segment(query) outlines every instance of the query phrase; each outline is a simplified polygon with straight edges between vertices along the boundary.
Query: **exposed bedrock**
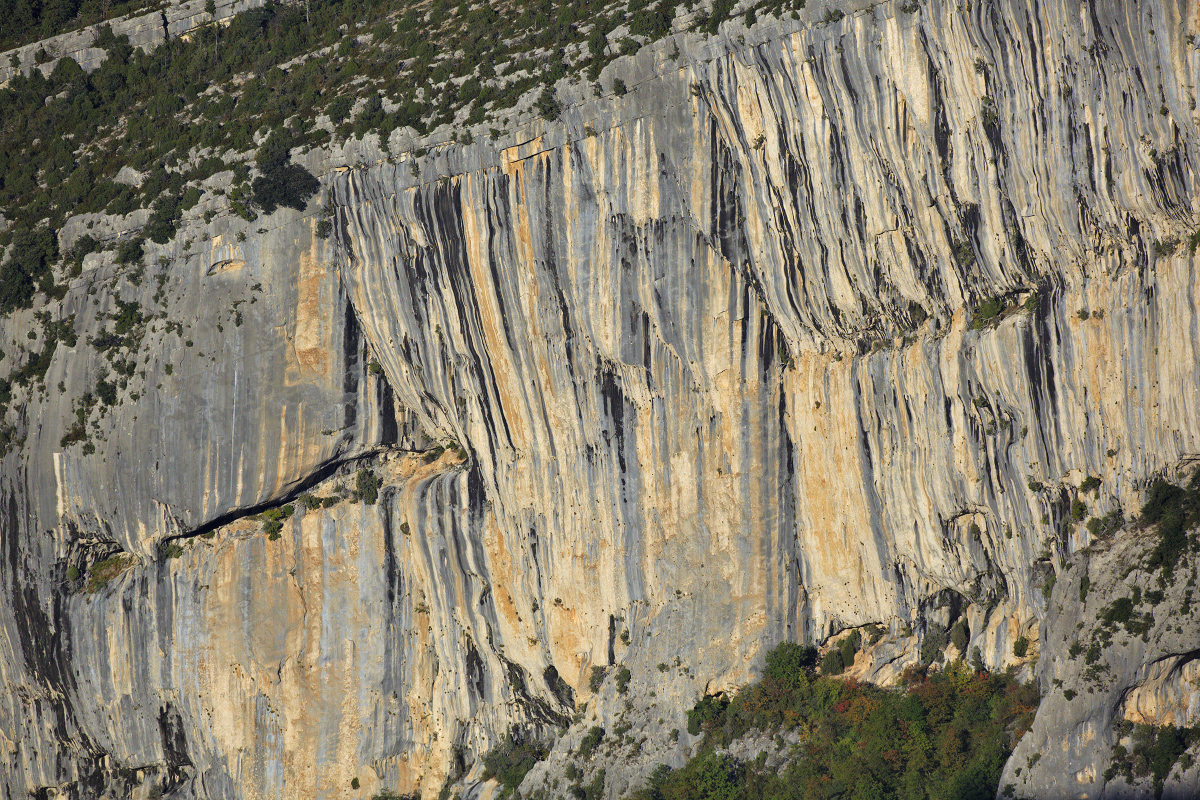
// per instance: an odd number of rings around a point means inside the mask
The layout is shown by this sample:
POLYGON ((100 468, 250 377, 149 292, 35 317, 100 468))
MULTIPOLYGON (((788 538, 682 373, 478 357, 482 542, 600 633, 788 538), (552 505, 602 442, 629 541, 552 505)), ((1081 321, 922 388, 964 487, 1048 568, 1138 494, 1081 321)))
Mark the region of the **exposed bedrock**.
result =
MULTIPOLYGON (((913 13, 894 2, 862 7, 827 25, 818 13, 720 34, 660 43, 608 68, 631 87, 627 96, 584 100, 509 137, 334 172, 340 156, 309 155, 324 169, 333 236, 316 237, 316 215, 281 211, 239 243, 240 220, 193 221, 162 254, 166 288, 105 266, 76 281, 57 314, 74 314, 79 347, 57 351, 42 394, 30 394, 25 446, 3 458, 0 750, 8 796, 56 786, 73 795, 137 784, 139 768, 201 797, 355 796, 384 787, 434 796, 515 726, 544 735, 569 722, 573 702, 592 701, 557 746, 563 751, 625 703, 609 682, 592 698, 591 667, 628 665, 633 698, 660 703, 639 725, 655 739, 642 756, 605 764, 613 798, 662 761, 679 763, 689 739, 666 741, 699 692, 731 688, 756 676, 765 650, 783 638, 819 642, 847 627, 881 622, 890 632, 858 674, 891 677, 915 658, 912 638, 962 612, 986 664, 1012 664, 1014 639, 1043 632, 1039 675, 1047 668, 1047 583, 1092 541, 1068 516, 1075 489, 1087 476, 1101 479, 1088 513, 1136 508, 1148 479, 1200 451, 1197 273, 1187 242, 1196 220, 1195 6, 1181 3, 924 3, 913 13), (107 326, 118 296, 166 315, 148 324, 130 395, 96 419, 93 454, 59 444, 101 357, 84 344, 107 326), (360 466, 384 478, 379 503, 298 511, 274 541, 243 516, 353 478, 360 466), (131 565, 98 593, 84 594, 65 575, 121 550, 131 565), (161 554, 164 540, 184 545, 179 559, 161 554)), ((1072 706, 1097 731, 1123 716, 1168 721, 1166 707, 1192 698, 1173 662, 1196 645, 1166 638, 1153 655, 1139 651, 1104 703, 1072 706)), ((1024 790, 1053 798, 1106 790, 1083 766, 1042 771, 1024 790)), ((34 319, 29 312, 6 319, 0 338, 11 353, 34 319)), ((1042 715, 1030 736, 1054 738, 1064 717, 1042 715)))

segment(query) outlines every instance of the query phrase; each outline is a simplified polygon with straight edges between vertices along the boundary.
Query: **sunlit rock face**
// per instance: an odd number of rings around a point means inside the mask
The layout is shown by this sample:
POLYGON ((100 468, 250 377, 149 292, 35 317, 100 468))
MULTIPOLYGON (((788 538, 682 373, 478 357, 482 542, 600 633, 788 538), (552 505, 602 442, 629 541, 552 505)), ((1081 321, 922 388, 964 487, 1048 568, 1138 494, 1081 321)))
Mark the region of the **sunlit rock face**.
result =
MULTIPOLYGON (((57 350, 42 392, 29 392, 24 446, 5 455, 0 665, 3 784, 11 797, 52 786, 70 797, 141 792, 160 781, 194 797, 357 797, 387 788, 435 797, 448 777, 486 795, 477 758, 513 729, 563 737, 526 789, 554 776, 561 753, 633 700, 646 743, 639 757, 603 756, 611 798, 635 787, 656 763, 680 763, 692 740, 669 737, 699 693, 729 689, 758 675, 764 651, 783 638, 818 643, 848 627, 879 623, 887 630, 850 673, 888 681, 918 659, 921 637, 967 619, 972 650, 991 668, 1021 663, 1012 645, 1026 635, 1047 691, 1062 641, 1047 631, 1084 610, 1053 576, 1097 558, 1088 529, 1069 518, 1077 485, 1099 477, 1086 514, 1136 508, 1148 479, 1200 451, 1197 279, 1187 240, 1196 224, 1195 9, 1187 4, 924 3, 914 12, 895 2, 851 7, 840 21, 822 22, 824 10, 660 42, 608 69, 632 88, 621 98, 572 89, 558 121, 524 120, 499 138, 382 159, 375 140, 307 157, 326 188, 305 214, 284 210, 248 227, 235 217, 193 218, 140 279, 103 263, 76 280, 55 315, 75 314, 76 347, 57 350), (151 312, 122 401, 92 419, 93 453, 60 443, 104 362, 88 339, 111 327, 118 297, 151 312), (350 493, 362 468, 382 478, 378 501, 309 508, 299 496, 350 493), (296 511, 273 540, 248 515, 290 500, 296 511), (115 552, 127 560, 104 588, 87 592, 86 568, 115 552), (588 686, 593 666, 629 668, 629 694, 588 686)), ((1102 698, 1039 717, 1029 743, 1086 729, 1086 740, 1025 767, 1027 797, 1124 793, 1080 747, 1109 752, 1115 719, 1192 720, 1182 655, 1200 646, 1183 634, 1134 653, 1102 698)), ((10 353, 34 323, 31 311, 5 319, 0 335, 10 353)))

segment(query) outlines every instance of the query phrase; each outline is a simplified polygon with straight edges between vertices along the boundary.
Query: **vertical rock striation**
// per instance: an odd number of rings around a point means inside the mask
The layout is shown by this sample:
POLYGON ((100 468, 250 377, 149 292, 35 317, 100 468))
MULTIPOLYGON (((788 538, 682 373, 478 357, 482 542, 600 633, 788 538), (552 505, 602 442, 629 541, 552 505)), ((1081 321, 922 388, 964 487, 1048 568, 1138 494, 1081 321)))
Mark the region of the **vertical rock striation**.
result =
MULTIPOLYGON (((1012 642, 1046 623, 1050 577, 1092 541, 1069 517, 1074 490, 1089 475, 1102 480, 1090 513, 1135 507, 1148 478, 1200 451, 1195 260, 1185 243, 1196 224, 1195 7, 1182 3, 932 2, 911 11, 897 2, 856 6, 843 18, 731 23, 715 38, 679 34, 679 60, 655 46, 609 68, 630 93, 569 104, 558 121, 517 131, 502 144, 444 145, 425 158, 326 173, 333 237, 316 239, 314 217, 281 210, 266 231, 238 243, 232 222, 216 222, 207 257, 164 249, 166 300, 110 268, 86 275, 65 297, 81 347, 56 353, 45 383, 65 391, 31 396, 25 447, 4 457, 0 641, 2 774, 8 796, 53 786, 75 795, 139 782, 138 769, 200 797, 351 796, 350 782, 433 795, 515 726, 543 734, 569 723, 574 699, 589 699, 591 667, 628 666, 639 702, 661 691, 662 721, 643 720, 659 749, 609 767, 611 797, 634 785, 655 762, 681 757, 665 737, 698 692, 729 688, 754 676, 765 648, 785 638, 819 642, 845 628, 879 621, 891 632, 863 674, 893 675, 916 658, 909 638, 965 614, 982 659, 994 668, 1013 662, 1012 642), (98 356, 81 344, 107 326, 119 296, 166 314, 148 324, 130 397, 100 417, 93 454, 60 445, 76 397, 93 387, 98 356), (310 490, 323 497, 367 464, 385 479, 378 504, 301 510, 272 541, 242 517, 310 490), (65 575, 120 550, 131 565, 97 594, 84 594, 65 575), (165 541, 187 542, 178 560, 161 555, 165 541)), ((1177 674, 1139 663, 1121 680, 1150 687, 1087 712, 1081 723, 1106 743, 1118 715, 1164 719, 1159 698, 1183 697, 1177 674)), ((1026 788, 1047 797, 1104 790, 1103 778, 1049 769, 1026 788)), ((558 745, 563 750, 625 701, 608 683, 558 745)), ((25 335, 31 316, 4 320, 4 342, 25 335)), ((1041 718, 1032 736, 1057 736, 1056 719, 1041 718)))

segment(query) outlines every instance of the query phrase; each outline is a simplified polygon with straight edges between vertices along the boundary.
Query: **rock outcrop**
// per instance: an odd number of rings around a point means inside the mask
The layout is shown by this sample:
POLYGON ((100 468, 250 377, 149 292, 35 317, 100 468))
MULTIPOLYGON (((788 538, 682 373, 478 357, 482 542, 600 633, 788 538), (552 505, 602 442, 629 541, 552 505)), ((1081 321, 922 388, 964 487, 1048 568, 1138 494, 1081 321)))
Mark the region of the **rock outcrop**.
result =
MULTIPOLYGON (((691 741, 669 736, 697 696, 749 681, 769 646, 785 638, 819 643, 847 628, 881 623, 888 633, 853 669, 885 679, 916 659, 920 638, 965 617, 981 659, 993 669, 1019 663, 1012 644, 1041 630, 1039 674, 1047 690, 1074 606, 1062 570, 1094 541, 1070 509, 1085 478, 1101 480, 1087 513, 1136 508, 1149 478, 1200 452, 1198 276, 1187 241, 1197 223, 1196 6, 1186 3, 928 2, 809 8, 797 19, 728 24, 716 38, 682 33, 610 66, 600 82, 622 77, 629 94, 596 97, 578 88, 556 122, 532 121, 502 137, 385 158, 375 139, 306 157, 325 185, 321 201, 247 225, 236 217, 188 218, 172 245, 148 249, 145 274, 110 263, 86 271, 47 312, 76 332, 74 347, 60 340, 43 383, 21 391, 20 444, 2 458, 0 780, 5 796, 127 794, 156 781, 195 797, 357 797, 384 787, 433 798, 450 777, 479 792, 480 756, 516 726, 538 736, 566 730, 528 787, 538 785, 592 724, 610 725, 628 700, 643 710, 644 756, 606 764, 610 798, 636 786, 657 762, 679 762, 691 741), (377 503, 310 508, 299 498, 348 493, 360 468, 383 479, 377 503), (134 361, 114 403, 82 404, 116 358, 134 361), (296 510, 275 540, 247 517, 290 501, 296 510), (588 686, 593 666, 629 668, 629 692, 588 686), (135 301, 131 338, 114 351, 96 346, 135 301), (117 554, 108 584, 88 592, 87 569, 117 554), (88 446, 63 442, 78 419, 88 446)), ((1074 736, 1060 757, 1028 766, 1024 792, 1045 797, 1104 795, 1102 752, 1115 719, 1193 720, 1185 633, 1133 651, 1096 701, 1052 699, 1007 768, 1053 737, 1074 736)), ((6 368, 48 335, 31 310, 0 322, 6 368)))
MULTIPOLYGON (((186 0, 149 13, 128 15, 105 23, 116 36, 127 36, 130 44, 146 52, 173 38, 188 35, 204 25, 226 24, 235 14, 264 5, 264 0, 222 0, 215 2, 213 15, 205 11, 206 0, 186 0)), ((15 75, 36 69, 49 76, 60 58, 71 58, 86 71, 96 70, 108 55, 103 48, 93 46, 103 26, 98 24, 0 53, 0 86, 6 83, 15 75)))

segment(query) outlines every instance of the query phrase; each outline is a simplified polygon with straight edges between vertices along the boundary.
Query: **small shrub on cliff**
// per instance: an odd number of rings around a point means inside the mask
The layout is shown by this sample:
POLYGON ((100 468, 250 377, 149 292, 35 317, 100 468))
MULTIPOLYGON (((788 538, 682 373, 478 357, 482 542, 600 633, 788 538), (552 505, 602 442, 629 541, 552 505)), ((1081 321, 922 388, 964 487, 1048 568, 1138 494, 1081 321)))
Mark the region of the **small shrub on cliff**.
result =
POLYGON ((356 491, 360 499, 367 505, 374 505, 378 497, 378 491, 382 485, 381 479, 371 470, 364 468, 357 471, 356 478, 356 491))
POLYGON ((698 735, 702 730, 707 731, 720 726, 730 701, 722 695, 718 696, 705 696, 698 700, 694 707, 687 712, 688 720, 687 731, 692 735, 698 735))
POLYGON ((298 211, 304 211, 309 198, 316 194, 319 187, 319 180, 299 164, 287 163, 273 167, 252 182, 253 201, 267 214, 273 213, 280 206, 292 208, 298 211))
POLYGON ((541 117, 549 121, 554 121, 559 115, 560 109, 551 87, 547 86, 539 97, 535 104, 535 107, 541 117))
POLYGON ((927 630, 920 647, 920 661, 922 665, 928 665, 941 658, 942 653, 948 641, 948 635, 945 628, 934 623, 927 630))
POLYGON ((545 758, 549 750, 535 739, 523 735, 517 740, 510 732, 501 745, 491 750, 484 758, 484 779, 496 778, 501 784, 511 791, 515 791, 532 767, 545 758))
POLYGON ((263 520, 263 532, 267 534, 268 538, 273 541, 280 538, 284 520, 290 518, 294 513, 294 506, 288 504, 281 507, 267 510, 260 515, 263 520))
POLYGON ((1152 777, 1155 796, 1161 796, 1164 781, 1177 763, 1186 763, 1185 769, 1192 764, 1185 752, 1200 741, 1200 727, 1182 728, 1171 726, 1134 725, 1132 749, 1128 750, 1118 743, 1112 750, 1112 762, 1104 777, 1110 780, 1122 773, 1128 783, 1132 783, 1135 777, 1152 777))
POLYGON ((578 750, 579 755, 584 758, 589 758, 595 749, 604 738, 605 732, 603 728, 598 726, 593 726, 581 741, 578 750))
POLYGON ((861 633, 857 630, 853 630, 850 635, 845 637, 840 641, 838 646, 841 653, 843 662, 847 668, 853 665, 855 657, 861 646, 861 633))
POLYGON ((125 554, 119 553, 93 564, 88 571, 88 578, 83 591, 94 593, 104 588, 107 583, 119 575, 126 567, 130 563, 128 558, 125 554))
POLYGON ((965 618, 959 620, 951 629, 950 636, 951 644, 953 644, 960 654, 966 654, 966 648, 969 642, 970 636, 968 624, 965 618))
POLYGON ((184 552, 183 548, 178 542, 172 541, 161 543, 159 547, 160 554, 165 558, 171 559, 180 558, 184 552))
POLYGON ((144 255, 143 242, 142 238, 136 238, 122 242, 118 247, 116 258, 116 262, 120 264, 129 264, 141 261, 144 255))
POLYGON ((1082 521, 1087 515, 1087 508, 1085 503, 1080 498, 1076 497, 1071 504, 1070 513, 1072 519, 1076 521, 1082 521))
POLYGON ((835 647, 829 650, 821 660, 820 669, 821 674, 827 676, 839 675, 845 670, 845 663, 840 649, 835 647))
POLYGON ((589 688, 592 693, 597 693, 603 684, 607 671, 605 667, 599 666, 592 666, 589 681, 589 688))
POLYGON ((13 243, 9 257, 0 267, 0 312, 6 313, 14 309, 28 307, 35 292, 35 286, 46 292, 53 283, 51 265, 58 258, 57 233, 44 225, 32 230, 21 225, 12 234, 13 243))
POLYGON ((616 687, 619 694, 625 694, 628 689, 628 685, 631 679, 631 674, 628 668, 622 667, 615 676, 616 687))
POLYGON ((1160 479, 1152 485, 1147 501, 1142 510, 1140 521, 1143 525, 1157 524, 1158 542, 1146 561, 1147 568, 1151 571, 1161 570, 1159 581, 1161 589, 1173 581, 1173 572, 1175 567, 1188 545, 1187 532, 1200 523, 1200 469, 1197 469, 1186 488, 1174 485, 1160 479))
POLYGON ((1093 518, 1087 521, 1087 529, 1092 536, 1099 538, 1106 536, 1120 529, 1125 523, 1123 512, 1119 509, 1112 511, 1100 518, 1093 518))
POLYGON ((1030 642, 1025 636, 1021 636, 1014 642, 1013 649, 1013 654, 1018 658, 1025 658, 1028 652, 1030 642))
MULTIPOLYGON (((982 303, 975 311, 972 323, 972 329, 979 330, 983 328, 998 317, 1003 310, 1003 303, 1000 298, 992 297, 982 303)), ((974 260, 973 252, 966 243, 956 243, 955 247, 960 259, 964 257, 963 253, 970 253, 970 260, 972 264, 974 260)))

